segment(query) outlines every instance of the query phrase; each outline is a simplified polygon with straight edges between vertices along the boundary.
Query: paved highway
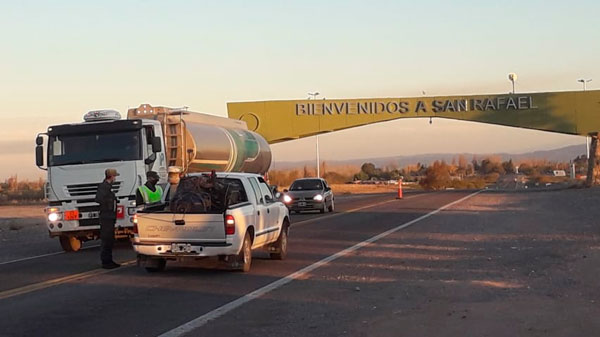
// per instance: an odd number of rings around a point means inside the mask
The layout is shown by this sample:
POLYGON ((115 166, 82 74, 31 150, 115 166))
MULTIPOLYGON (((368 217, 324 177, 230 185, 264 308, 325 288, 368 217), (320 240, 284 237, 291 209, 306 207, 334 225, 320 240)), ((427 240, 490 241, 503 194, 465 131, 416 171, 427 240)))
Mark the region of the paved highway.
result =
MULTIPOLYGON (((490 193, 453 191, 409 194, 402 200, 395 200, 394 195, 338 197, 335 213, 293 215, 288 258, 283 261, 272 261, 261 251, 255 251, 251 272, 243 273, 220 270, 209 260, 196 266, 170 263, 164 273, 150 274, 133 263, 135 256, 126 242, 115 249, 115 259, 125 264, 122 268, 106 271, 98 268, 98 248, 94 247, 75 253, 48 252, 47 244, 58 245, 51 239, 39 243, 41 255, 19 256, 0 265, 0 335, 5 336, 181 336, 418 336, 594 335, 600 331, 598 302, 600 298, 594 276, 588 276, 600 261, 596 224, 600 214, 578 203, 573 197, 587 192, 585 200, 599 202, 598 190, 542 193, 490 193)), ((27 254, 36 253, 34 248, 26 247, 27 254)))

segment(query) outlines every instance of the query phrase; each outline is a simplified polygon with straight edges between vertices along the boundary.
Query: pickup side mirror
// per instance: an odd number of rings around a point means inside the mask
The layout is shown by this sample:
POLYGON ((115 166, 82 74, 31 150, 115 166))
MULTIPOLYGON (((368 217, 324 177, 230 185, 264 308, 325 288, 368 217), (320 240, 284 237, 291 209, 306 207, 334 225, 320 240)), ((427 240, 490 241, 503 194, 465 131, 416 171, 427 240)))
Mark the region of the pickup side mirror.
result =
POLYGON ((282 196, 283 195, 279 192, 278 191, 275 195, 275 196, 276 199, 280 199, 282 196))
POLYGON ((155 153, 157 153, 162 151, 162 147, 161 138, 159 137, 153 137, 152 140, 152 151, 155 153))
POLYGON ((264 197, 264 199, 266 203, 270 203, 274 201, 273 200, 272 197, 271 197, 267 195, 264 197))

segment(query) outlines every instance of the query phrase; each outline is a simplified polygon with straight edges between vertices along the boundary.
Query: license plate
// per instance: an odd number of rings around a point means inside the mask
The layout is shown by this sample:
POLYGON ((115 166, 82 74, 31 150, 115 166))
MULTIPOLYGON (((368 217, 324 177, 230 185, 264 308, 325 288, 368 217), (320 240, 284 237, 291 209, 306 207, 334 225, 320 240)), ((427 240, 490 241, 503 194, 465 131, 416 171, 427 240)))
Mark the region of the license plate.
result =
POLYGON ((82 219, 94 219, 99 217, 99 212, 84 212, 86 213, 82 213, 81 216, 82 219))
POLYGON ((299 204, 299 207, 305 207, 306 206, 306 202, 299 202, 298 206, 299 204))
POLYGON ((191 244, 183 244, 175 243, 171 245, 171 249, 172 253, 188 253, 192 251, 192 247, 191 244))

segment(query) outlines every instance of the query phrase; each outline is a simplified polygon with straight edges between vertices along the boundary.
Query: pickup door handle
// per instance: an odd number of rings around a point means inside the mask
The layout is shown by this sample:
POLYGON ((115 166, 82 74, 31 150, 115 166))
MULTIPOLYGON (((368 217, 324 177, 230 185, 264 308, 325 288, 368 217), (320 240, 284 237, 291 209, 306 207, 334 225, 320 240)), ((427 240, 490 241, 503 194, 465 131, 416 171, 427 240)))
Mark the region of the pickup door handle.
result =
POLYGON ((270 209, 267 209, 267 213, 270 213, 270 209))
POLYGON ((261 216, 260 215, 260 211, 257 211, 257 215, 261 216))

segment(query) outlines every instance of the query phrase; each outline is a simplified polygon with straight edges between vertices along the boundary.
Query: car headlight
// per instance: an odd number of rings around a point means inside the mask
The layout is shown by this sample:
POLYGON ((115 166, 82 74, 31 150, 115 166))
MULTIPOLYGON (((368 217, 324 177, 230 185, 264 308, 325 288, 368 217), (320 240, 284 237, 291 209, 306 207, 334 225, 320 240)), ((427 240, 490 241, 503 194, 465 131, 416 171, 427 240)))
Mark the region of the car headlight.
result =
POLYGON ((48 219, 50 222, 54 222, 62 219, 62 213, 58 212, 52 212, 48 214, 48 219))
POLYGON ((318 201, 323 201, 323 196, 320 194, 316 194, 318 195, 314 196, 313 200, 318 201))
POLYGON ((288 203, 292 202, 292 198, 290 196, 286 195, 284 195, 283 198, 284 203, 288 203))

